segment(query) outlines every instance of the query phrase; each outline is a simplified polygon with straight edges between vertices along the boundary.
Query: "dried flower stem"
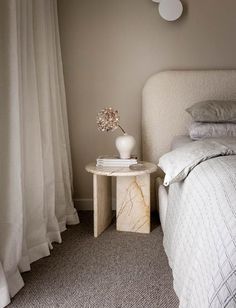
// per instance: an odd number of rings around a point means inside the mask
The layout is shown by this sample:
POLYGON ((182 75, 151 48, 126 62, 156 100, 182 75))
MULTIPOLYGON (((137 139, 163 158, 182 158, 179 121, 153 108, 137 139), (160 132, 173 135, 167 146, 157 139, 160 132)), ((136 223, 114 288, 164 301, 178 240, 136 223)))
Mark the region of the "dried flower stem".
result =
POLYGON ((126 132, 119 124, 118 126, 122 131, 125 135, 126 133, 126 132))

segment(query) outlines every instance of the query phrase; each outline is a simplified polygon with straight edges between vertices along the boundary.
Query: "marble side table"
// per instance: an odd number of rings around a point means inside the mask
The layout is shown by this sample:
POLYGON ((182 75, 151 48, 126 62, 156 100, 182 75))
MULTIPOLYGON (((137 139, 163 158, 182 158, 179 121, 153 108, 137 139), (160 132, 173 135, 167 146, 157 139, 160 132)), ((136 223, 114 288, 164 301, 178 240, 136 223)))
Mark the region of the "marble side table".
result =
POLYGON ((112 217, 112 204, 111 181, 111 177, 116 177, 116 227, 118 231, 123 231, 145 233, 150 233, 150 174, 157 170, 157 165, 147 162, 141 162, 143 166, 141 170, 132 170, 127 167, 96 167, 96 163, 91 163, 84 168, 93 175, 94 220, 94 236, 97 237, 110 225, 112 217))

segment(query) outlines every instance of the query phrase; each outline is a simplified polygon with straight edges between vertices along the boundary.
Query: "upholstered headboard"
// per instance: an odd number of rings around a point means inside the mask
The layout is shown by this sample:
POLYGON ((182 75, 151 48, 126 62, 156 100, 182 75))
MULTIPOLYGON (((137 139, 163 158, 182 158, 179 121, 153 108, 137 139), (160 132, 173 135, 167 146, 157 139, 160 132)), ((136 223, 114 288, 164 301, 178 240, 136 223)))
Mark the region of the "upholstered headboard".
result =
POLYGON ((183 134, 187 134, 187 128, 191 120, 190 116, 185 112, 186 108, 199 101, 211 99, 221 99, 225 100, 232 99, 236 99, 236 70, 213 70, 211 71, 167 71, 159 73, 149 78, 145 85, 143 92, 142 113, 142 147, 143 159, 153 162, 157 162, 161 155, 169 151, 171 142, 174 136, 183 134))

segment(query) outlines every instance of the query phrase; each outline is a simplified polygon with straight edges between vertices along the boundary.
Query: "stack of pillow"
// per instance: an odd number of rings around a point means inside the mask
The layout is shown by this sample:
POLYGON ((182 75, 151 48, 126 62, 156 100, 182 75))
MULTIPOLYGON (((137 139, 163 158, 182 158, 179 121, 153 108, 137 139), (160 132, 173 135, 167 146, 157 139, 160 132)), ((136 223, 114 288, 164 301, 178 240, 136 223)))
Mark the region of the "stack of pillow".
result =
POLYGON ((210 100, 196 103, 186 110, 193 118, 193 122, 190 126, 189 131, 190 139, 197 140, 210 137, 217 137, 232 136, 236 137, 236 101, 228 101, 210 100))

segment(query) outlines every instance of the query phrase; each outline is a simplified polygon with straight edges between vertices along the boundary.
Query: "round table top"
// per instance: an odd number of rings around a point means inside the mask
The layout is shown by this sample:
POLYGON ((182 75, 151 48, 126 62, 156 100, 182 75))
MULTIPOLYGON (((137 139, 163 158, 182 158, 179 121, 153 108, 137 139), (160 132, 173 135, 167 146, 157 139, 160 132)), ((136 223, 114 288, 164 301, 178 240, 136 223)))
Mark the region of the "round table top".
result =
POLYGON ((86 165, 85 169, 89 172, 97 175, 112 176, 136 176, 146 174, 150 174, 156 171, 157 169, 157 165, 153 164, 153 163, 141 161, 142 162, 138 162, 137 166, 132 164, 133 168, 132 166, 133 169, 130 169, 130 167, 106 167, 96 166, 96 163, 91 163, 87 165, 86 165), (135 167, 136 169, 135 171, 134 169, 135 167))

